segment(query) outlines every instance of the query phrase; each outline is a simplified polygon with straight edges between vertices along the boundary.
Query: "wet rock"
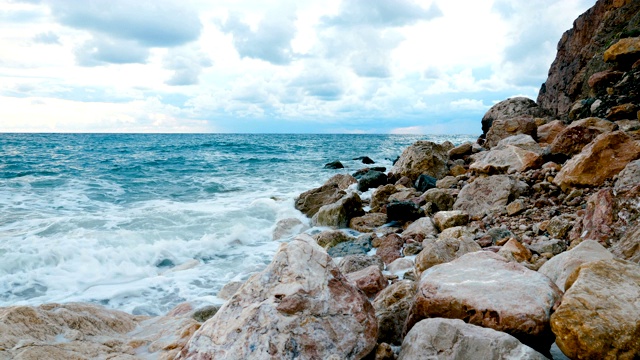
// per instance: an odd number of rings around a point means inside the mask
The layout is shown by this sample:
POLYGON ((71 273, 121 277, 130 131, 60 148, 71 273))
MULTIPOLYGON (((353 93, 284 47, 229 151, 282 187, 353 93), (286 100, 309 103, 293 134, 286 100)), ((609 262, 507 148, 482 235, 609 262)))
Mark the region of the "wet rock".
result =
POLYGON ((357 231, 362 232, 371 232, 387 223, 387 215, 382 213, 368 213, 362 216, 353 218, 349 221, 349 227, 357 231))
POLYGON ((344 274, 346 274, 361 270, 373 265, 377 266, 381 271, 384 270, 384 264, 382 260, 378 256, 356 255, 347 255, 339 262, 338 266, 340 270, 344 274))
POLYGON ((387 185, 387 175, 381 172, 373 170, 369 170, 369 171, 362 175, 358 180, 358 190, 364 192, 371 188, 376 188, 383 185, 387 185))
POLYGON ((440 238, 434 241, 428 243, 423 246, 423 250, 419 253, 415 260, 415 267, 417 275, 434 266, 452 261, 470 252, 480 251, 481 247, 475 242, 469 238, 465 237, 460 238, 440 238))
POLYGON ((216 296, 221 299, 226 300, 230 299, 233 294, 242 286, 243 282, 241 281, 230 281, 223 286, 216 296))
POLYGON ((575 156, 566 163, 554 179, 554 183, 564 189, 571 187, 598 186, 602 185, 604 181, 611 178, 618 173, 631 161, 640 158, 640 143, 622 131, 616 131, 614 132, 601 134, 592 142, 583 149, 581 153, 575 156), (610 160, 615 158, 615 162, 610 160))
POLYGON ((279 240, 285 238, 294 236, 310 228, 300 220, 295 218, 285 218, 287 219, 282 219, 277 222, 272 234, 272 240, 279 240))
POLYGON ((506 333, 487 328, 465 323, 464 321, 457 319, 434 318, 423 320, 417 323, 406 336, 400 351, 399 360, 446 359, 484 359, 507 360, 514 359, 543 360, 547 358, 519 341, 514 337, 506 333))
POLYGON ((354 177, 348 174, 336 174, 330 178, 324 183, 327 185, 334 184, 338 184, 339 189, 344 190, 345 190, 351 185, 356 183, 357 181, 354 177))
POLYGON ((395 260, 401 257, 401 250, 404 244, 404 240, 400 236, 396 234, 391 234, 384 237, 381 243, 376 252, 376 255, 382 259, 385 264, 390 264, 395 260))
POLYGON ((295 208, 309 217, 314 216, 322 206, 334 203, 342 198, 346 193, 342 190, 340 188, 339 184, 335 183, 326 183, 320 187, 312 189, 302 193, 296 200, 295 204, 295 208))
POLYGON ((369 297, 373 297, 387 286, 387 280, 377 265, 372 265, 368 267, 354 272, 346 274, 347 279, 355 286, 359 289, 366 295, 369 297))
POLYGON ((562 299, 562 303, 551 317, 552 330, 557 336, 556 343, 565 355, 573 359, 634 359, 640 357, 640 342, 638 341, 640 333, 640 275, 640 266, 622 260, 610 259, 586 263, 580 266, 571 276, 567 283, 568 289, 562 299))
POLYGON ((330 257, 309 236, 300 235, 291 242, 281 246, 270 265, 260 273, 253 275, 234 297, 227 302, 214 317, 206 322, 192 337, 181 353, 181 358, 213 358, 217 359, 266 358, 292 359, 297 358, 327 358, 331 357, 360 359, 374 349, 377 337, 377 322, 373 308, 363 294, 349 283, 333 263, 330 257))
POLYGON ((346 195, 334 203, 322 206, 312 218, 312 224, 315 226, 330 226, 340 228, 346 228, 352 218, 360 216, 364 214, 362 207, 362 202, 357 193, 352 193, 346 195))
POLYGON ((520 134, 525 134, 533 136, 531 137, 537 136, 537 126, 533 117, 527 116, 518 116, 520 117, 506 118, 507 119, 494 120, 493 123, 486 136, 486 141, 484 146, 489 149, 497 145, 499 141, 508 137, 520 134))
POLYGON ((534 101, 525 97, 514 97, 500 102, 490 108, 485 114, 482 119, 482 127, 483 135, 487 135, 495 120, 500 120, 512 118, 524 115, 529 115, 533 117, 539 117, 543 115, 543 112, 534 101))
POLYGON ((543 158, 537 153, 523 149, 519 147, 511 145, 499 145, 488 151, 472 155, 473 162, 468 168, 478 173, 491 174, 522 172, 527 170, 539 168, 543 163, 543 158))
POLYGON ((318 245, 326 249, 333 247, 340 243, 355 240, 355 238, 349 235, 342 231, 338 230, 327 230, 313 236, 314 240, 316 241, 318 245))
POLYGON ((447 166, 448 156, 448 148, 429 141, 419 141, 406 148, 399 159, 393 167, 390 172, 394 174, 395 178, 406 176, 413 181, 423 174, 429 175, 439 179, 447 175, 448 170, 447 166))
POLYGON ((640 265, 640 222, 636 222, 634 225, 629 227, 618 242, 613 245, 611 249, 611 252, 618 257, 635 263, 640 265))
POLYGON ((378 336, 378 341, 398 345, 402 344, 403 327, 408 315, 416 289, 416 283, 413 281, 403 280, 392 284, 377 295, 373 303, 378 324, 379 331, 378 336))
POLYGON ((595 139, 600 134, 613 131, 617 128, 616 124, 607 120, 592 117, 573 122, 563 130, 562 130, 551 144, 548 151, 552 154, 562 154, 570 157, 581 152, 583 148, 595 139))
POLYGON ((551 279, 561 290, 565 290, 565 285, 568 278, 577 268, 586 263, 606 259, 612 259, 613 255, 597 242, 592 240, 585 240, 574 248, 558 255, 546 262, 538 271, 551 279))
POLYGON ((435 225, 430 217, 423 217, 418 219, 409 225, 402 233, 403 237, 414 237, 419 236, 423 238, 430 237, 436 237, 438 232, 435 225))
POLYGON ((436 186, 437 179, 431 176, 425 174, 421 174, 415 182, 414 186, 418 191, 423 192, 427 191, 427 190, 435 188, 436 186))
POLYGON ((563 122, 559 120, 554 120, 546 124, 539 126, 537 130, 537 137, 540 144, 551 144, 555 139, 560 132, 565 129, 563 122))
POLYGON ((410 243, 407 243, 402 250, 402 254, 405 256, 412 256, 417 254, 421 252, 423 248, 420 242, 414 242, 410 243))
POLYGON ((373 164, 376 162, 369 157, 367 156, 362 156, 360 157, 355 158, 352 160, 358 160, 362 162, 364 164, 373 164))
POLYGON ((412 221, 420 218, 423 214, 418 205, 411 201, 391 201, 387 206, 387 217, 388 221, 399 221, 403 222, 408 221, 412 221))
POLYGON ((510 202, 527 191, 528 187, 525 183, 507 175, 495 175, 476 179, 473 183, 469 184, 462 188, 452 209, 466 211, 472 219, 479 219, 492 210, 497 208, 502 209, 510 202))
POLYGON ((333 161, 324 165, 324 168, 327 169, 340 169, 344 168, 344 165, 339 161, 333 161))
POLYGON ((348 255, 356 255, 367 254, 372 248, 371 241, 369 237, 361 237, 353 241, 344 242, 340 243, 333 247, 328 249, 327 252, 331 257, 344 257, 348 255))
POLYGON ((419 321, 425 318, 439 317, 461 319, 469 323, 505 332, 514 336, 524 343, 537 349, 548 350, 553 340, 549 325, 549 315, 553 307, 563 294, 550 279, 517 263, 509 262, 497 254, 483 251, 476 251, 465 255, 451 262, 434 266, 423 273, 420 280, 416 297, 404 330, 409 330, 419 321))
POLYGON ((448 228, 467 225, 469 221, 469 214, 463 211, 459 210, 454 210, 450 211, 439 211, 433 216, 433 220, 438 230, 442 231, 448 228))
POLYGON ((208 305, 195 310, 192 316, 193 319, 199 322, 204 322, 215 315, 219 310, 221 306, 219 305, 208 305))

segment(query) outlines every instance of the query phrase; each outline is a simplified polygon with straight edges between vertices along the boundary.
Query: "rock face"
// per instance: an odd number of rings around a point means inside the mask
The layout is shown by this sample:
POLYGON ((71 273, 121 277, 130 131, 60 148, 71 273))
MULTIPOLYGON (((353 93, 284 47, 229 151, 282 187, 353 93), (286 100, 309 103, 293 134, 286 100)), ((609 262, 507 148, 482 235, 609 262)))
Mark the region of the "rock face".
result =
POLYGON ((553 340, 549 325, 549 317, 551 309, 561 297, 562 293, 550 279, 517 263, 509 262, 497 254, 480 251, 467 254, 451 262, 435 266, 424 272, 421 276, 416 297, 407 322, 406 330, 410 330, 420 319, 439 317, 461 319, 471 324, 487 327, 513 335, 524 343, 537 349, 548 349, 553 340))
POLYGON ((489 211, 495 208, 503 208, 510 202, 524 193, 527 189, 527 184, 507 175, 496 175, 477 179, 473 183, 469 184, 462 188, 452 209, 466 211, 472 218, 481 218, 489 211))
POLYGON ((312 218, 312 223, 316 226, 330 226, 340 228, 344 228, 348 226, 349 222, 352 218, 360 216, 364 214, 362 207, 362 201, 357 193, 352 193, 347 195, 346 195, 336 202, 334 203, 322 206, 312 218))
POLYGON ((547 358, 519 341, 514 337, 503 332, 466 323, 458 319, 433 318, 423 320, 416 324, 406 336, 399 355, 398 360, 446 359, 484 359, 507 360, 516 359, 543 360, 547 358))
POLYGON ((448 171, 447 165, 448 157, 448 148, 429 141, 419 141, 406 148, 398 160, 390 171, 394 176, 395 180, 406 175, 413 183, 420 175, 425 174, 440 179, 447 175, 448 171))
POLYGON ((519 134, 525 134, 533 137, 537 136, 537 126, 533 117, 529 116, 521 116, 517 117, 495 120, 486 135, 486 141, 484 147, 491 148, 497 145, 500 140, 519 134))
POLYGON ((361 359, 375 347, 377 336, 377 322, 373 308, 364 295, 349 283, 333 263, 331 259, 309 236, 301 235, 287 244, 283 244, 271 263, 264 271, 251 277, 225 305, 195 333, 181 354, 181 358, 200 359, 310 359, 335 357, 341 359, 361 359))
POLYGON ((581 153, 575 156, 568 161, 554 179, 554 183, 564 189, 569 187, 582 186, 598 186, 603 184, 606 179, 609 179, 620 172, 630 161, 640 158, 640 143, 624 132, 619 131, 609 133, 605 133, 599 136, 583 149, 581 153))
POLYGON ((556 283, 561 290, 567 289, 565 285, 568 278, 577 268, 586 263, 606 259, 612 259, 613 256, 610 252, 597 242, 592 240, 585 240, 573 249, 558 255, 552 258, 540 267, 538 271, 547 276, 556 283))
POLYGON ((640 16, 640 2, 631 0, 605 1, 601 0, 574 21, 574 26, 564 34, 559 42, 557 55, 549 71, 549 75, 538 96, 537 103, 555 117, 561 117, 566 115, 574 102, 580 99, 588 98, 590 90, 588 80, 593 74, 610 68, 604 63, 603 54, 609 44, 614 44, 623 33, 631 33, 639 28, 640 16))
POLYGON ((534 117, 538 117, 542 116, 544 112, 542 110, 533 100, 525 97, 514 97, 500 102, 490 108, 485 114, 482 119, 482 127, 483 135, 487 134, 492 125, 495 120, 500 120, 514 118, 519 116, 528 115, 534 117))
MULTIPOLYGON (((151 318, 136 316, 90 304, 69 303, 65 304, 45 304, 37 307, 19 306, 0 308, 0 359, 135 359, 140 355, 156 358, 167 359, 172 358, 178 353, 177 349, 184 345, 199 325, 187 315, 174 314, 166 316, 151 318)), ((184 311, 191 312, 192 308, 187 304, 183 304, 184 311)))
POLYGON ((502 145, 495 147, 488 151, 479 153, 472 156, 474 162, 470 165, 469 169, 478 173, 491 174, 499 174, 521 172, 531 169, 539 168, 543 163, 543 158, 538 153, 524 149, 520 147, 512 145, 502 145))
POLYGON ((416 289, 416 282, 405 280, 394 283, 378 294, 373 302, 374 307, 379 326, 379 332, 378 341, 398 345, 402 344, 402 335, 403 327, 410 309, 416 289))
POLYGON ((617 259, 611 259, 587 263, 579 267, 569 280, 568 287, 561 304, 551 318, 551 324, 559 348, 571 359, 637 359, 640 355, 640 266, 617 259))

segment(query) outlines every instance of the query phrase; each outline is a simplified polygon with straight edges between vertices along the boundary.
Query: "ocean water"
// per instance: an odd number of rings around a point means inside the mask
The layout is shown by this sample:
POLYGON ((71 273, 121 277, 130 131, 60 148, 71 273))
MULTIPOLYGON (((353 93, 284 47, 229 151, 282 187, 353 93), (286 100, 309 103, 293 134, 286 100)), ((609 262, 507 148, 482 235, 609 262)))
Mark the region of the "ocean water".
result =
POLYGON ((97 303, 136 314, 160 315, 186 300, 196 304, 223 302, 215 296, 222 286, 232 280, 243 280, 266 266, 282 241, 272 241, 272 232, 277 221, 286 218, 297 218, 308 223, 308 219, 294 208, 294 199, 299 193, 320 185, 335 173, 351 173, 366 166, 353 158, 369 155, 380 166, 391 168, 392 162, 407 146, 418 140, 450 141, 455 144, 476 140, 474 136, 334 135, 189 134, 181 135, 137 134, 0 134, 0 306, 80 301, 97 303), (347 169, 323 170, 324 163, 341 160, 347 169))

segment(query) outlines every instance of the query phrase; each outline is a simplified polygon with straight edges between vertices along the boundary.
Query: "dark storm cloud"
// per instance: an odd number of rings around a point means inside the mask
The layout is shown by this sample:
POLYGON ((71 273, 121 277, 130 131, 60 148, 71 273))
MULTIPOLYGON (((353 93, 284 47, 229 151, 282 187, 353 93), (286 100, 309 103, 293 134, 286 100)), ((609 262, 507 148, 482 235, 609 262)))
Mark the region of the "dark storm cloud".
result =
POLYGON ((79 66, 98 66, 110 64, 144 63, 149 55, 148 49, 140 46, 136 42, 127 40, 114 39, 104 36, 97 36, 75 49, 76 60, 79 66))
POLYGON ((434 2, 427 10, 411 0, 373 0, 369 1, 353 0, 344 0, 341 6, 340 13, 336 16, 323 18, 324 24, 328 26, 342 26, 365 25, 380 27, 389 27, 409 25, 421 20, 428 20, 444 15, 434 2))
POLYGON ((255 31, 250 28, 250 26, 242 21, 237 14, 231 13, 225 22, 219 24, 220 29, 224 32, 232 35, 234 47, 241 57, 251 58, 263 60, 278 65, 288 64, 292 59, 292 50, 290 44, 296 33, 296 28, 294 23, 295 19, 294 15, 286 16, 278 16, 275 14, 267 14, 259 24, 255 31))
POLYGON ((82 1, 68 0, 50 0, 50 6, 54 17, 63 24, 74 28, 87 30, 93 33, 99 33, 124 40, 137 41, 141 46, 154 47, 168 47, 180 45, 196 40, 200 34, 202 25, 196 12, 182 2, 162 0, 149 1, 99 0, 86 0, 82 1))
POLYGON ((60 44, 59 36, 51 31, 47 32, 40 33, 35 35, 32 40, 36 43, 47 44, 60 44))

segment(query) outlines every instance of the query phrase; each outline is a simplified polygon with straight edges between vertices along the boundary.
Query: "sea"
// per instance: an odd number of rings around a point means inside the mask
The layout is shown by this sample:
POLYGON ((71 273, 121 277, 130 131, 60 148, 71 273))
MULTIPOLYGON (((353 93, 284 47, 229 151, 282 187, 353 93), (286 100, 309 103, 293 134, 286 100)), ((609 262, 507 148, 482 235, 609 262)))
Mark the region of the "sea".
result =
POLYGON ((291 239, 271 240, 275 224, 281 219, 296 218, 308 224, 310 220, 294 208, 294 200, 300 193, 320 185, 336 173, 352 173, 367 166, 355 158, 367 156, 388 170, 406 147, 418 140, 459 144, 477 139, 472 135, 419 135, 195 134, 22 134, 2 133, 0 137, 0 306, 35 305, 46 303, 89 302, 135 314, 161 315, 184 301, 195 305, 223 303, 215 294, 229 281, 242 281, 268 264, 280 245, 291 239), (324 163, 340 160, 346 168, 337 170, 324 169, 324 163))

